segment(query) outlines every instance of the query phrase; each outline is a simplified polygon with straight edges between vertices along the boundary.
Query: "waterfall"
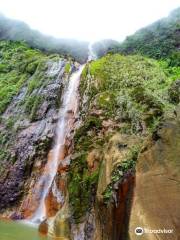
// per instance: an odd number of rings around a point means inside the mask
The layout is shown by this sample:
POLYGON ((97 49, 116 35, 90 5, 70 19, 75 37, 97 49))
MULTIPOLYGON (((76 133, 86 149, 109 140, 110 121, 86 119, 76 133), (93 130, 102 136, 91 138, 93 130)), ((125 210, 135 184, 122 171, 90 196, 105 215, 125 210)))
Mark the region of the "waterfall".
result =
MULTIPOLYGON (((55 137, 54 141, 54 145, 48 157, 48 159, 40 178, 36 184, 34 188, 32 193, 34 198, 38 205, 34 207, 33 215, 31 215, 30 219, 31 223, 40 223, 48 218, 49 229, 48 233, 52 236, 60 236, 67 235, 69 230, 68 224, 66 221, 69 215, 69 202, 67 188, 67 180, 66 173, 60 174, 60 178, 64 178, 65 190, 60 189, 57 185, 55 177, 58 176, 57 174, 61 165, 69 166, 68 159, 67 147, 67 143, 71 138, 72 134, 71 133, 75 126, 74 125, 78 112, 78 88, 81 74, 85 65, 81 65, 78 70, 71 75, 67 83, 61 98, 62 103, 59 112, 59 119, 57 124, 55 137), (50 195, 53 195, 57 201, 60 207, 60 210, 54 214, 49 213, 50 208, 48 208, 47 201, 50 195)), ((61 73, 62 66, 56 64, 50 69, 49 74, 52 76, 54 76, 61 73)), ((89 46, 89 53, 88 62, 93 60, 97 58, 91 43, 89 46)))
MULTIPOLYGON (((43 173, 37 185, 37 190, 40 194, 39 205, 30 221, 37 223, 42 222, 46 217, 47 219, 47 214, 45 201, 52 187, 54 192, 56 186, 54 180, 58 170, 59 163, 65 159, 65 142, 67 138, 70 134, 73 128, 74 123, 77 112, 78 106, 78 89, 80 77, 84 67, 82 64, 77 71, 73 73, 70 78, 67 86, 64 91, 64 93, 61 100, 62 104, 59 113, 59 118, 56 130, 54 147, 53 147, 51 156, 48 160, 43 173)), ((61 193, 55 193, 60 195, 59 199, 63 200, 63 196, 61 196, 61 193)))
POLYGON ((89 51, 88 54, 88 61, 96 60, 97 58, 97 56, 94 50, 93 49, 93 43, 89 43, 88 50, 89 51))

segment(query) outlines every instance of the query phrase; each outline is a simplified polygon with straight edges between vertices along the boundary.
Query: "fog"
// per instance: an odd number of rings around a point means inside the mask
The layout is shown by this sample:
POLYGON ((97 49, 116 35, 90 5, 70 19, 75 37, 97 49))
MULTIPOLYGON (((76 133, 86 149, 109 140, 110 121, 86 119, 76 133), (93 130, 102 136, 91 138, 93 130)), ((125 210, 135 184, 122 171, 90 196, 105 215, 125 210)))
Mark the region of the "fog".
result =
POLYGON ((109 38, 119 40, 123 40, 126 36, 131 34, 140 28, 145 26, 163 17, 167 16, 169 12, 180 5, 180 0, 109 0, 53 0, 49 1, 39 0, 0 0, 0 12, 11 18, 22 20, 35 29, 58 38, 72 38, 82 40, 92 41, 109 38))

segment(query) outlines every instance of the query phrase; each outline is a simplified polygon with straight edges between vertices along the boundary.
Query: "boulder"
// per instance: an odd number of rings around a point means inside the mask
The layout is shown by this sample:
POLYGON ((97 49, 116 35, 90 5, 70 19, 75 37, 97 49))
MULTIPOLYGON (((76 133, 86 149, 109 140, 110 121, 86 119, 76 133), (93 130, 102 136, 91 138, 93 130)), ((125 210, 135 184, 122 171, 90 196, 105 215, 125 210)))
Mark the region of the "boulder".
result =
POLYGON ((48 223, 46 218, 45 220, 41 222, 38 228, 38 229, 41 234, 45 234, 45 236, 48 232, 48 223))

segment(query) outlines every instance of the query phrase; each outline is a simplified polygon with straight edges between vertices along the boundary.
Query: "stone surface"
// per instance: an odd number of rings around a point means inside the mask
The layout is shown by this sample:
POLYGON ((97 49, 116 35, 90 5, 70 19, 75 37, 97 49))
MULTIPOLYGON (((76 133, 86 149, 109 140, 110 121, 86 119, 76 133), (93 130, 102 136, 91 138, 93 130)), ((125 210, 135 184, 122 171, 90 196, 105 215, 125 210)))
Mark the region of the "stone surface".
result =
POLYGON ((38 231, 42 234, 46 235, 48 232, 48 224, 47 220, 43 220, 45 221, 41 222, 38 228, 38 231))
MULTIPOLYGON (((64 87, 67 82, 68 76, 64 72, 64 60, 56 64, 58 62, 49 61, 48 70, 42 73, 46 78, 50 78, 49 82, 34 91, 39 90, 37 94, 43 98, 44 100, 38 107, 36 111, 36 117, 32 120, 27 114, 22 103, 22 102, 26 95, 27 91, 27 84, 23 86, 18 95, 14 97, 12 101, 2 116, 3 121, 0 124, 1 133, 9 134, 8 144, 9 156, 1 162, 0 190, 1 194, 0 201, 0 212, 2 213, 9 208, 17 210, 24 194, 26 198, 27 193, 34 185, 41 173, 41 171, 47 160, 48 153, 52 144, 58 116, 61 95, 64 87), (12 130, 7 128, 5 124, 10 118, 13 118, 15 122, 12 130), (54 69, 55 63, 57 66, 55 70, 54 69)), ((21 208, 19 209, 17 214, 27 217, 32 211, 24 212, 28 205, 28 200, 22 202, 21 208)), ((36 206, 36 204, 34 204, 33 210, 36 206)))
POLYGON ((177 117, 173 119, 166 119, 157 133, 158 140, 156 141, 151 140, 147 145, 144 151, 140 156, 138 160, 136 172, 135 186, 131 206, 129 222, 129 239, 134 240, 138 239, 149 240, 153 240, 157 239, 162 240, 176 240, 180 239, 180 175, 179 177, 180 169, 180 108, 177 113, 177 117), (138 226, 149 229, 173 229, 173 234, 145 234, 140 237, 135 235, 134 230, 138 226))

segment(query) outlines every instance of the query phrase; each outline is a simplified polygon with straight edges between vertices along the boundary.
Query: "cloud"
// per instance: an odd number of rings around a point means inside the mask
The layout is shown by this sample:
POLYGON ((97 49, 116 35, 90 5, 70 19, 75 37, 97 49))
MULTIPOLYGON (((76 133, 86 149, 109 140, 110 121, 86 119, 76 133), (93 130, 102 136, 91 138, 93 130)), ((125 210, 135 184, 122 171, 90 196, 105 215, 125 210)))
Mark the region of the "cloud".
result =
POLYGON ((22 20, 29 24, 32 28, 37 29, 47 34, 50 34, 56 37, 83 39, 84 40, 97 40, 105 38, 111 38, 121 40, 126 36, 162 17, 167 16, 171 10, 179 6, 179 0, 153 0, 149 1, 141 0, 69 0, 53 0, 49 1, 39 0, 0 0, 0 11, 9 17, 22 20))

